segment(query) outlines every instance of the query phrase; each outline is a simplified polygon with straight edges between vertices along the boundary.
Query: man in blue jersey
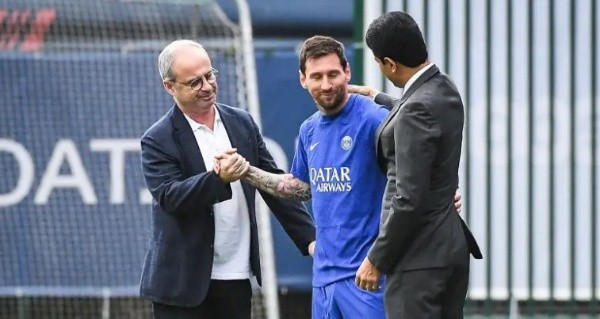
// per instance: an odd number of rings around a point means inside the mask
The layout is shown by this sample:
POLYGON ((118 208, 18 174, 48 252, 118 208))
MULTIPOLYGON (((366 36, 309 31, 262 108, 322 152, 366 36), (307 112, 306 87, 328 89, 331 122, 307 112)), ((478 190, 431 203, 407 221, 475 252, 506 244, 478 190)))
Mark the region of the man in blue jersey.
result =
POLYGON ((305 40, 300 53, 300 83, 311 94, 319 110, 301 124, 297 149, 292 165, 291 174, 279 175, 266 172, 251 166, 243 179, 255 186, 276 196, 306 200, 312 198, 312 209, 317 228, 316 245, 314 249, 312 311, 312 318, 385 318, 382 291, 383 281, 372 289, 360 289, 354 282, 356 272, 378 233, 382 198, 386 179, 377 161, 374 141, 377 128, 388 114, 388 110, 375 103, 371 98, 348 93, 348 83, 351 77, 351 72, 341 43, 333 38, 322 36, 315 36, 305 40))

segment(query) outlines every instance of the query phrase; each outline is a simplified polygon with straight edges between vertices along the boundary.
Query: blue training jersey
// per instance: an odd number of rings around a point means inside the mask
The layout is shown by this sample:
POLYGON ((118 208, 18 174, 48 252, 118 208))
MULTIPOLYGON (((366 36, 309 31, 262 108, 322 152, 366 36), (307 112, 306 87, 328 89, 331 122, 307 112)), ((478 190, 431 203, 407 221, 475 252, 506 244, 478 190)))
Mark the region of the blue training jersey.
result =
POLYGON ((311 186, 312 208, 317 230, 315 255, 313 262, 313 286, 321 287, 336 281, 355 276, 356 271, 366 256, 378 233, 382 198, 386 181, 386 177, 378 165, 376 154, 375 134, 378 127, 389 112, 367 97, 351 94, 347 103, 337 115, 327 116, 317 112, 303 122, 300 128, 298 144, 292 165, 291 173, 311 186))

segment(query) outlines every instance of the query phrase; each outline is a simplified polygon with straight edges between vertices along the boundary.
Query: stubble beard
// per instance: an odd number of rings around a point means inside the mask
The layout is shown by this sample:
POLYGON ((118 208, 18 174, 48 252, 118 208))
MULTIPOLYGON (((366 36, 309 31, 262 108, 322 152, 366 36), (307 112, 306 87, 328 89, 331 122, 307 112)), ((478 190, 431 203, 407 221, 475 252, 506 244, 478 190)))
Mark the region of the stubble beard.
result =
POLYGON ((335 91, 331 93, 335 94, 334 95, 332 100, 328 101, 322 98, 315 99, 319 107, 322 111, 324 113, 327 115, 331 115, 336 113, 341 109, 344 98, 343 92, 337 91, 335 91))

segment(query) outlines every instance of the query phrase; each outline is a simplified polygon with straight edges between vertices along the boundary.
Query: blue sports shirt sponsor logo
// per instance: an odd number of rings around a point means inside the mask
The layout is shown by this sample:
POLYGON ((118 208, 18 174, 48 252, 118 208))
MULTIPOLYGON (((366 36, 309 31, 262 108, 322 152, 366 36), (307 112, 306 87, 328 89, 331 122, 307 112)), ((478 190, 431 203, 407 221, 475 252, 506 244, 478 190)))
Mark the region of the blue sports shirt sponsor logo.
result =
POLYGON ((352 188, 352 183, 350 175, 350 168, 344 166, 342 167, 330 167, 310 168, 310 181, 314 188, 318 192, 349 192, 352 188))

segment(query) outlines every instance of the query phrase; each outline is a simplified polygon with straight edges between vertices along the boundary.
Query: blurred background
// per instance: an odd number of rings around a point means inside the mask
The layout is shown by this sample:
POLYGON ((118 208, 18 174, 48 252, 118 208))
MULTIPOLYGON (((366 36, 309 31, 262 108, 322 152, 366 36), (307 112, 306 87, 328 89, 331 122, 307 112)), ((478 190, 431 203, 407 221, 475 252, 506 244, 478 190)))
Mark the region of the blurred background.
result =
MULTIPOLYGON (((472 262, 471 284, 466 309, 469 318, 599 318, 598 174, 598 6, 595 0, 395 0, 293 1, 261 0, 0 0, 0 318, 150 318, 149 303, 138 298, 138 283, 149 234, 151 197, 145 190, 139 159, 139 138, 173 103, 162 87, 156 65, 157 54, 166 43, 179 38, 192 38, 206 46, 219 73, 219 101, 249 110, 256 119, 279 166, 287 170, 293 156, 298 127, 317 107, 298 82, 298 48, 305 38, 316 34, 331 35, 344 42, 352 67, 352 83, 371 85, 395 95, 401 92, 383 78, 362 39, 368 23, 385 11, 404 10, 413 15, 423 30, 433 62, 453 78, 462 94, 466 111, 460 190, 464 199, 464 216, 482 247, 486 259, 472 262)), ((253 318, 310 318, 311 258, 301 256, 276 221, 268 221, 268 211, 263 210, 261 234, 265 285, 255 291, 253 318)))

